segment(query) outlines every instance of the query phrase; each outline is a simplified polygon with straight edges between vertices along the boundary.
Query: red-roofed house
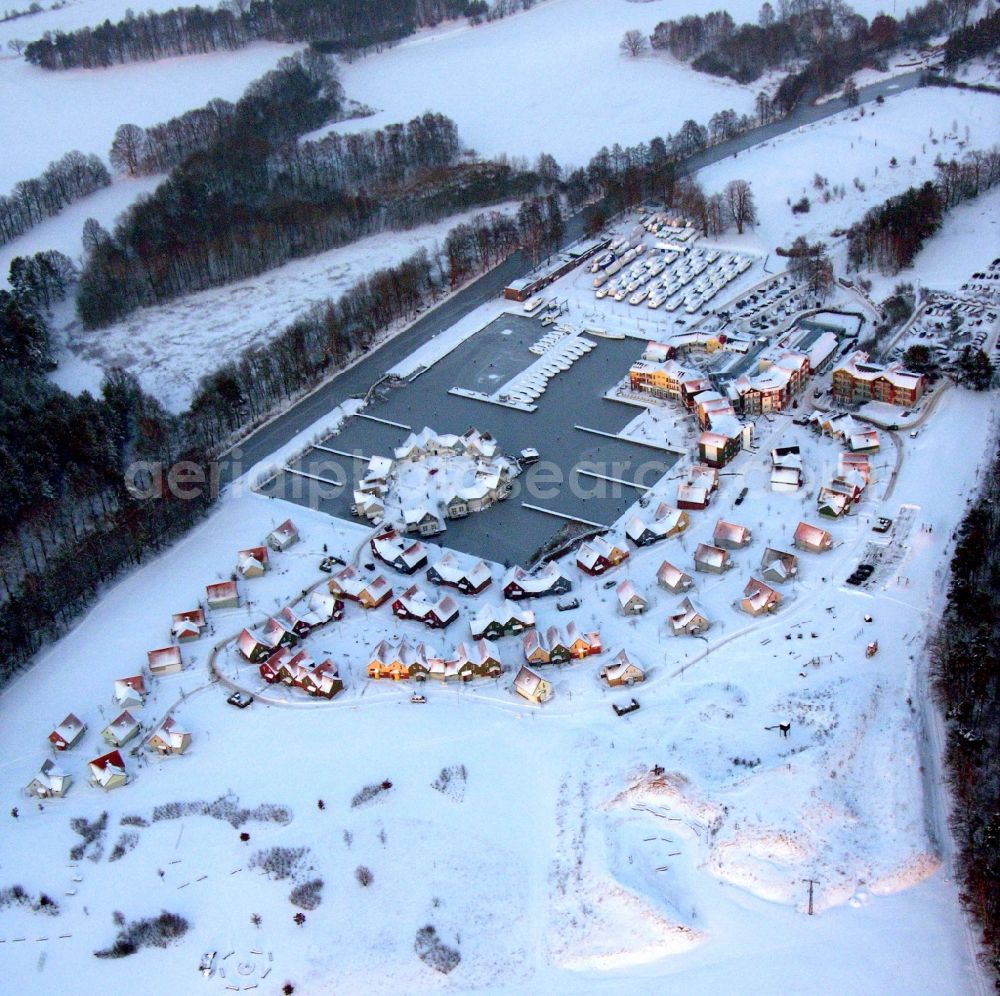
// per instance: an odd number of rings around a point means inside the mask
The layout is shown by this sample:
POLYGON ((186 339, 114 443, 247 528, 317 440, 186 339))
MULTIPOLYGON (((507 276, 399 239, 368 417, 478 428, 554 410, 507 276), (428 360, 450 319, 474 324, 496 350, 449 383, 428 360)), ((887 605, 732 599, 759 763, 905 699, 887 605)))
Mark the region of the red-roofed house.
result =
POLYGON ((114 750, 89 762, 91 784, 110 790, 126 785, 128 779, 123 758, 118 750, 114 750))
POLYGON ((182 670, 182 660, 179 646, 170 646, 147 652, 147 661, 150 674, 157 677, 177 673, 182 670))
POLYGON ((58 751, 67 750, 75 746, 86 732, 88 726, 71 712, 49 735, 48 740, 58 751))
POLYGON ((298 531, 291 519, 288 519, 277 527, 267 536, 266 541, 267 545, 276 552, 280 552, 285 550, 298 541, 299 537, 298 531))
POLYGON ((237 585, 234 580, 230 580, 211 584, 206 586, 206 601, 209 609, 237 608, 239 604, 237 585))

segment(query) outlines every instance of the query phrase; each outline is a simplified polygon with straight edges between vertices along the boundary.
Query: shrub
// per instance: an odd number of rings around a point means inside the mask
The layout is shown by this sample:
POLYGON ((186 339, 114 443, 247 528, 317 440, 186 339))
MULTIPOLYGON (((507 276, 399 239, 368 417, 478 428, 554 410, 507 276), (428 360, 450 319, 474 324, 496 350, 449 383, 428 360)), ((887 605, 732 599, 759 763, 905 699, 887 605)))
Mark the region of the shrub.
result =
POLYGON ((362 887, 367 887, 373 882, 373 874, 370 869, 365 866, 358 866, 355 870, 355 878, 362 887))
POLYGON ((139 838, 138 834, 134 832, 126 832, 121 834, 117 842, 111 852, 108 859, 110 863, 118 860, 137 846, 139 838))
POLYGON ((377 798, 392 787, 391 781, 384 781, 381 783, 373 783, 365 786, 355 794, 351 801, 351 807, 356 808, 369 802, 377 798))
POLYGON ((97 958, 120 958, 128 956, 147 946, 165 948, 171 941, 184 935, 189 928, 188 921, 180 915, 162 911, 160 915, 154 918, 147 918, 134 921, 121 929, 110 947, 93 952, 97 958))
POLYGON ((793 214, 809 213, 811 206, 810 199, 806 196, 802 196, 799 201, 792 205, 791 209, 793 214))
POLYGON ((315 910, 322 903, 321 892, 324 883, 322 879, 316 878, 300 884, 293 888, 289 895, 289 899, 292 904, 308 911, 315 910))
POLYGON ((308 848, 302 847, 295 848, 276 846, 268 849, 256 852, 249 861, 249 868, 258 867, 270 877, 277 880, 281 880, 292 877, 303 861, 308 852, 308 848))
POLYGON ((433 925, 428 925, 417 930, 414 946, 417 955, 426 965, 444 974, 450 973, 461 962, 461 955, 457 950, 448 946, 439 938, 433 925))

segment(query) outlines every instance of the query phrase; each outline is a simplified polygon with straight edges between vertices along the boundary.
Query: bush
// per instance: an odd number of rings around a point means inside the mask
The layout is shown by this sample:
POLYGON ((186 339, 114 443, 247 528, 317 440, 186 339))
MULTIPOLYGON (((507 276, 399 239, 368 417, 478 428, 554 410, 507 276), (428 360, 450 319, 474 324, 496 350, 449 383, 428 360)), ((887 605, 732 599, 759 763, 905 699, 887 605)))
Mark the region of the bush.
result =
POLYGON ((282 880, 293 876, 308 853, 308 848, 302 847, 294 848, 278 846, 256 852, 250 859, 248 866, 252 868, 256 867, 265 872, 268 876, 277 880, 282 880))
POLYGON ((810 199, 806 196, 802 196, 800 200, 793 204, 791 209, 793 214, 809 213, 811 206, 810 199))
POLYGON ((132 850, 137 846, 139 838, 138 834, 134 832, 126 832, 122 833, 110 854, 108 860, 112 862, 119 860, 127 853, 132 850))
POLYGON ((321 892, 324 884, 322 879, 316 878, 300 884, 291 890, 289 897, 290 902, 294 905, 309 911, 315 910, 322 903, 321 892))
POLYGON ((355 871, 355 878, 362 887, 368 887, 373 881, 373 873, 365 866, 358 866, 355 871))
POLYGON ((94 951, 94 955, 99 958, 122 958, 135 953, 142 948, 150 946, 164 948, 172 941, 183 936, 189 928, 189 922, 180 915, 162 911, 158 917, 138 920, 123 927, 109 948, 94 951))
POLYGON ((105 810, 97 819, 92 822, 82 817, 73 818, 70 822, 71 829, 81 837, 81 841, 70 850, 70 859, 74 861, 82 860, 89 850, 91 860, 99 860, 103 852, 103 838, 106 831, 108 820, 108 814, 105 810))
POLYGON ((461 955, 457 950, 444 944, 438 936, 433 925, 428 925, 417 930, 414 946, 417 955, 426 965, 444 974, 450 973, 461 962, 461 955))
POLYGON ((391 781, 384 781, 381 783, 373 783, 365 786, 354 795, 351 801, 351 807, 356 808, 369 802, 375 799, 392 787, 391 781))

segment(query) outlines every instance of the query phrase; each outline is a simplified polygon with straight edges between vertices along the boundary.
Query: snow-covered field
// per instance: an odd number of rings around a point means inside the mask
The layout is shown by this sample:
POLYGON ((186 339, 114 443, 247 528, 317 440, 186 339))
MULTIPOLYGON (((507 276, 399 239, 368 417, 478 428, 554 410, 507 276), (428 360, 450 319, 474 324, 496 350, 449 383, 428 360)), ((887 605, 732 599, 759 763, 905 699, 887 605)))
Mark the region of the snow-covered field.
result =
MULTIPOLYGON (((909 187, 933 178, 936 158, 960 158, 967 150, 986 148, 1000 142, 1000 119, 996 112, 996 96, 937 88, 912 90, 889 98, 883 106, 867 105, 865 115, 849 111, 805 127, 700 171, 697 180, 710 192, 721 189, 732 179, 746 179, 752 183, 759 221, 746 243, 767 252, 780 245, 787 247, 800 234, 812 241, 823 240, 834 249, 838 269, 843 270, 845 241, 830 234, 860 219, 866 210, 909 187), (829 188, 841 186, 846 194, 824 202, 824 190, 813 186, 816 174, 825 178, 829 188), (807 213, 793 214, 790 205, 807 196, 811 206, 807 213), (865 189, 856 187, 855 178, 865 189)), ((975 258, 955 263, 969 274, 978 264, 975 258)), ((933 269, 922 268, 933 284, 933 269)), ((983 239, 982 252, 994 255, 983 239)), ((973 212, 983 210, 977 201, 970 207, 973 212)))
POLYGON ((649 33, 658 21, 687 12, 664 0, 634 5, 623 0, 548 0, 531 11, 477 28, 455 25, 420 34, 389 50, 343 66, 343 81, 348 95, 383 111, 364 123, 373 127, 410 118, 431 108, 455 119, 462 139, 480 154, 534 156, 549 151, 562 164, 584 165, 602 145, 634 144, 677 129, 688 117, 704 122, 716 111, 731 107, 742 113, 751 111, 756 89, 694 73, 664 54, 650 54, 633 60, 619 52, 618 45, 624 31, 637 27, 649 33))
POLYGON ((115 177, 112 185, 70 205, 57 215, 44 221, 16 239, 0 248, 0 285, 6 286, 10 263, 13 258, 48 250, 56 250, 63 253, 79 265, 82 260, 82 230, 87 218, 94 218, 108 230, 112 230, 119 215, 141 196, 152 191, 164 179, 161 175, 135 178, 115 177))
POLYGON ((51 72, 30 66, 25 60, 13 57, 0 58, 0 133, 9 137, 0 164, 0 189, 6 193, 16 182, 37 176, 54 160, 73 149, 106 157, 118 125, 128 122, 147 127, 202 105, 216 97, 234 101, 251 81, 274 67, 279 58, 294 51, 296 47, 272 43, 259 43, 237 52, 218 52, 100 69, 51 72))
MULTIPOLYGON (((455 226, 480 212, 472 211, 407 231, 383 232, 347 246, 284 265, 252 279, 198 293, 161 306, 141 310, 114 326, 93 331, 84 330, 63 310, 62 347, 53 379, 68 391, 96 390, 106 369, 119 366, 136 374, 144 387, 172 410, 179 411, 188 405, 199 378, 216 367, 222 357, 236 357, 245 347, 267 341, 314 303, 337 297, 364 275, 394 264, 423 248, 430 250, 455 226)), ((495 210, 511 210, 511 205, 499 205, 495 210)))

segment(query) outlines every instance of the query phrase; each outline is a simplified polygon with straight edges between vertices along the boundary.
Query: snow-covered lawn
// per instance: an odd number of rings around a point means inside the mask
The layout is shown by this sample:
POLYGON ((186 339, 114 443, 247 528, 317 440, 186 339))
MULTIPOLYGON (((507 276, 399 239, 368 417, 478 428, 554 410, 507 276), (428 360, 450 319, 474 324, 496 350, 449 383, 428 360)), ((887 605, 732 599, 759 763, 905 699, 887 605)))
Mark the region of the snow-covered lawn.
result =
MULTIPOLYGON (((291 263, 248 280, 195 294, 162 306, 141 310, 114 326, 93 331, 83 330, 64 309, 61 323, 70 327, 61 334, 63 345, 53 379, 69 391, 98 388, 105 369, 115 366, 133 371, 145 387, 172 410, 179 411, 188 405, 199 377, 217 367, 222 358, 235 358, 245 347, 267 341, 314 303, 337 297, 366 274, 397 263, 422 248, 433 249, 453 227, 480 212, 473 211, 407 231, 384 232, 334 250, 291 263)), ((510 210, 512 205, 500 205, 497 210, 510 210)))
MULTIPOLYGON (((708 192, 719 190, 732 179, 747 179, 753 186, 759 222, 751 238, 763 252, 790 245, 796 236, 824 241, 840 250, 836 257, 838 269, 844 268, 843 239, 831 239, 831 233, 860 219, 867 209, 911 186, 933 178, 936 158, 960 158, 966 150, 987 148, 1000 142, 1000 125, 995 96, 948 89, 915 89, 890 98, 883 106, 867 105, 866 113, 846 112, 794 132, 701 170, 697 177, 708 192), (817 173, 828 181, 828 187, 843 186, 846 195, 824 202, 824 191, 813 186, 817 173), (795 203, 805 195, 812 205, 807 213, 793 214, 788 202, 795 203), (898 166, 889 166, 895 156, 898 166), (864 190, 854 185, 857 178, 864 190)), ((928 280, 933 284, 933 271, 928 271, 928 280)), ((965 270, 972 272, 974 261, 965 270)))
MULTIPOLYGON (((22 58, 0 57, 0 133, 8 138, 0 164, 0 191, 7 193, 14 183, 38 176, 50 163, 72 149, 98 154, 106 160, 114 133, 120 124, 128 122, 147 127, 200 106, 217 97, 235 101, 250 82, 274 67, 281 56, 292 53, 296 47, 274 43, 258 43, 236 52, 217 52, 100 69, 51 72, 31 66, 22 58)), ((26 27, 31 18, 19 23, 26 27)))

